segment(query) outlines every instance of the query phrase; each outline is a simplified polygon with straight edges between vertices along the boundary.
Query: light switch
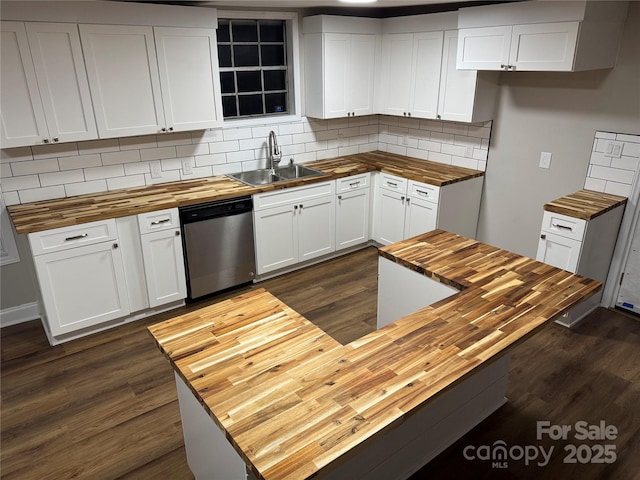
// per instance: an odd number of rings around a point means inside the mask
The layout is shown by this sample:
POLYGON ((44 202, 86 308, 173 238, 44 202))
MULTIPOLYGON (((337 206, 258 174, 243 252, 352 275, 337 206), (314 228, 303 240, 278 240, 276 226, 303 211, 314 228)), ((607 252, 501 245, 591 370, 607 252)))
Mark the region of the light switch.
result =
POLYGON ((150 174, 151 178, 162 178, 161 162, 158 160, 154 161, 149 162, 150 168, 150 174))
POLYGON ((465 153, 465 157, 468 158, 473 158, 473 147, 471 146, 466 146, 465 153))
POLYGON ((549 169, 552 155, 552 153, 548 152, 541 152, 539 166, 541 168, 549 169))
POLYGON ((192 174, 192 159, 188 157, 182 159, 182 165, 183 173, 184 175, 188 175, 192 174))

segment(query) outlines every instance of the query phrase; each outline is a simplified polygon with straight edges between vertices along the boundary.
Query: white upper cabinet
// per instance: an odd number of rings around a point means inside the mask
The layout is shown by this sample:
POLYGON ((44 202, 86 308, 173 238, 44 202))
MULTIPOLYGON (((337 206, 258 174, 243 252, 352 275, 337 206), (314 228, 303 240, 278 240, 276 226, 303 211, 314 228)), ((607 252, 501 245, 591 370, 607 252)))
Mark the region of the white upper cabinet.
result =
POLYGON ((460 9, 458 17, 459 39, 457 58, 457 69, 520 71, 574 71, 609 68, 614 66, 629 2, 620 1, 600 2, 576 1, 521 2, 465 8, 460 9))
POLYGON ((382 45, 382 88, 380 89, 384 99, 379 113, 394 115, 409 116, 425 118, 436 118, 437 113, 443 41, 443 31, 408 34, 387 34, 383 36, 382 45))
POLYGON ((160 133, 165 126, 154 40, 152 27, 101 25, 80 25, 80 30, 85 60, 100 137, 105 138, 160 133))
POLYGON ((92 139, 97 137, 96 127, 78 33, 77 24, 2 22, 1 84, 2 100, 2 147, 11 147, 92 139))
POLYGON ((322 15, 304 18, 305 74, 305 101, 306 115, 315 118, 333 118, 372 114, 374 110, 374 83, 376 70, 376 54, 378 39, 377 31, 379 24, 375 19, 340 17, 322 15))
POLYGON ((98 25, 79 25, 100 138, 104 138, 212 128, 222 124, 221 106, 215 30, 169 27, 98 25))
POLYGON ((165 121, 168 129, 176 131, 206 129, 221 126, 223 117, 221 103, 216 35, 215 30, 207 29, 166 27, 155 27, 154 29, 165 121))

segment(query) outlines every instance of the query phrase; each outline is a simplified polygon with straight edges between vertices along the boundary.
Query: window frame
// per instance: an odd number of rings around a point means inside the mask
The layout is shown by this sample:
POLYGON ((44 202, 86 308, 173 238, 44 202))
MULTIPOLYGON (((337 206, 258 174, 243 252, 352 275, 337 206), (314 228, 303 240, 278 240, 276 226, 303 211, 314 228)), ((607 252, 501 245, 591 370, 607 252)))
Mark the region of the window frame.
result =
POLYGON ((281 115, 248 117, 244 118, 232 118, 223 120, 223 128, 233 128, 245 126, 270 125, 293 122, 302 120, 301 110, 302 106, 301 101, 300 47, 299 28, 299 15, 295 12, 246 11, 226 10, 217 9, 217 19, 272 20, 283 20, 287 22, 286 34, 287 56, 291 69, 289 76, 290 82, 293 92, 289 92, 290 105, 293 109, 293 113, 281 115))

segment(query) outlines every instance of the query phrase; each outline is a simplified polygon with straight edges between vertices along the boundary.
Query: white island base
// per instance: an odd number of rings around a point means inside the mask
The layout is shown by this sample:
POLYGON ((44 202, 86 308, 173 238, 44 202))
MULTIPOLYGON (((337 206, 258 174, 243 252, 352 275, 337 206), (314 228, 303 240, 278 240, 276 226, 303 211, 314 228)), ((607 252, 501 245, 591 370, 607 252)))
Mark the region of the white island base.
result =
MULTIPOLYGON (((506 402, 505 396, 511 355, 505 354, 459 383, 399 420, 340 457, 319 472, 314 478, 337 480, 351 480, 361 478, 369 480, 404 480, 455 442, 506 402)), ((247 466, 181 378, 175 374, 188 463, 197 480, 244 480, 248 478, 261 478, 247 466)), ((378 329, 409 313, 453 294, 458 291, 380 257, 380 288, 387 291, 379 292, 378 329)))

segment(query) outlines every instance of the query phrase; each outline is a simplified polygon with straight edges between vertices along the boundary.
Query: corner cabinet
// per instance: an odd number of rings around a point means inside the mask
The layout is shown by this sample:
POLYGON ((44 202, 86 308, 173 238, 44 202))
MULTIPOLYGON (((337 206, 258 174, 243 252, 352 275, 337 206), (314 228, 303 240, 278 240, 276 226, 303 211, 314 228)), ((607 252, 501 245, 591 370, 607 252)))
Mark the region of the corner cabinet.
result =
POLYGON ((327 119, 333 118, 374 114, 374 85, 378 37, 377 32, 377 22, 373 19, 355 19, 357 33, 351 33, 348 17, 322 16, 316 17, 307 17, 303 19, 304 27, 305 65, 305 114, 310 117, 327 119))
POLYGON ((335 251, 335 229, 334 225, 335 205, 335 182, 331 181, 254 195, 254 222, 257 270, 258 275, 288 267, 304 261, 313 259, 335 251))
POLYGON ((41 297, 43 322, 51 343, 56 343, 52 338, 85 329, 128 315, 129 307, 123 264, 118 238, 115 220, 105 220, 29 234, 28 238, 33 255, 37 281, 41 297))
POLYGON ((107 25, 93 25, 79 25, 84 54, 100 138, 105 138, 211 128, 222 125, 221 105, 215 30, 166 27, 107 25))
POLYGON ((377 173, 374 207, 373 239, 380 244, 387 245, 439 228, 471 238, 475 239, 483 179, 482 175, 442 186, 436 186, 385 173, 377 173))
POLYGON ((77 25, 64 23, 16 22, 3 21, 1 25, 2 33, 0 65, 1 108, 2 124, 0 139, 3 148, 62 142, 85 140, 97 138, 97 132, 77 25))

